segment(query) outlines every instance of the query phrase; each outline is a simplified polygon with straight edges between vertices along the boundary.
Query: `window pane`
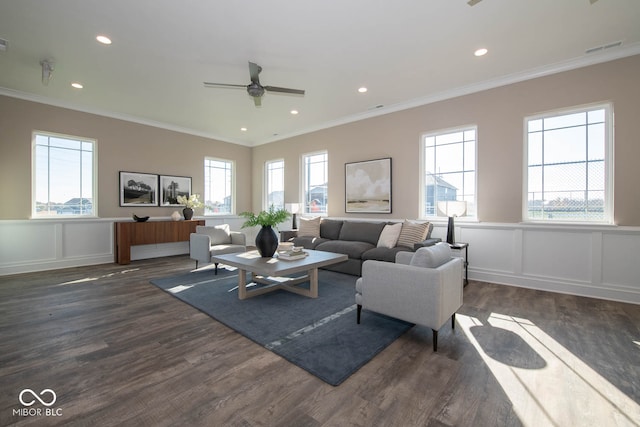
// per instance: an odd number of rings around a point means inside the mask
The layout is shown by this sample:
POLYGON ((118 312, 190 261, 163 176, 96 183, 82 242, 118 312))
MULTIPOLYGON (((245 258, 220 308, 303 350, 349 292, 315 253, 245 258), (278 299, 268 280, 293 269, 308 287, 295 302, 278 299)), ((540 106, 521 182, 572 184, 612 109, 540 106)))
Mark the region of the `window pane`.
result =
POLYGON ((539 220, 600 221, 610 221, 610 208, 606 191, 608 178, 607 137, 608 116, 606 108, 600 108, 576 112, 542 119, 544 125, 540 132, 532 132, 532 128, 538 130, 539 119, 528 121, 529 134, 527 140, 528 163, 527 174, 527 218, 539 220))
POLYGON ((266 184, 265 204, 264 208, 267 209, 271 206, 273 206, 277 209, 284 209, 284 161, 278 161, 266 162, 266 184))
POLYGON ((34 217, 41 217, 57 215, 94 215, 93 195, 95 174, 93 163, 94 142, 54 135, 44 134, 35 134, 35 140, 34 161, 35 165, 33 173, 35 193, 34 217))
POLYGON ((327 191, 328 157, 326 153, 316 154, 303 156, 304 172, 303 182, 304 200, 304 213, 327 213, 327 191))
POLYGON ((476 198, 475 194, 476 182, 476 128, 470 128, 454 132, 449 132, 441 134, 427 135, 423 137, 423 151, 424 155, 423 164, 424 169, 422 173, 424 189, 423 190, 424 204, 421 215, 426 217, 444 215, 443 209, 438 209, 438 203, 448 201, 467 201, 467 209, 466 216, 476 217, 476 198), (435 139, 435 147, 432 145, 435 139))
POLYGON ((233 190, 232 186, 233 182, 233 162, 216 159, 205 159, 205 207, 204 211, 205 215, 212 215, 231 214, 233 205, 233 190))

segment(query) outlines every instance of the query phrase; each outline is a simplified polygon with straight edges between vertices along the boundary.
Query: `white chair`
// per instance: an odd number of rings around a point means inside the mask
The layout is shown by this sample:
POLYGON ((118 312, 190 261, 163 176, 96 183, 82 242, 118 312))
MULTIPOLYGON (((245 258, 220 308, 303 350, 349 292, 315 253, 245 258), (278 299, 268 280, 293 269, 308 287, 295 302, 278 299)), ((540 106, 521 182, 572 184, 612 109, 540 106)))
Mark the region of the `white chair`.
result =
POLYGON ((430 328, 433 332, 433 349, 437 352, 437 343, 438 331, 451 316, 453 329, 455 325, 455 313, 463 304, 463 259, 451 256, 449 244, 439 243, 433 246, 420 248, 415 253, 407 252, 399 252, 396 256, 396 263, 369 260, 364 262, 362 268, 362 275, 356 283, 357 323, 360 324, 362 308, 430 328))
MULTIPOLYGON (((228 223, 216 226, 196 226, 196 232, 190 234, 190 258, 196 260, 196 270, 200 262, 207 263, 211 263, 211 257, 217 255, 242 252, 246 252, 246 237, 243 233, 231 231, 228 223)), ((215 274, 217 274, 218 268, 218 263, 215 263, 215 274)))

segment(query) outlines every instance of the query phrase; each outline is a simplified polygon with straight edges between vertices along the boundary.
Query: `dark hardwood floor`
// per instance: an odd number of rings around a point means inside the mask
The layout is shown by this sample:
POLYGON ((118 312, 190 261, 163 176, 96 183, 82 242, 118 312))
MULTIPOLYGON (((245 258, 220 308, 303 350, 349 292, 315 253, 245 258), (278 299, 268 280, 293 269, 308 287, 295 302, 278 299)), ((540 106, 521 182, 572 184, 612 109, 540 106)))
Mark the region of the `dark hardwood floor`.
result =
MULTIPOLYGON (((195 265, 186 255, 160 259, 136 261, 126 266, 112 264, 0 277, 0 426, 14 425, 147 426, 348 426, 570 426, 640 425, 640 306, 470 281, 464 292, 465 304, 456 317, 457 327, 452 331, 449 322, 441 329, 437 354, 432 351, 431 330, 415 326, 338 387, 332 387, 150 284, 149 279, 187 272, 195 265), (49 408, 38 402, 27 408, 20 403, 19 394, 27 388, 39 393, 48 388, 56 393, 57 401, 49 408), (40 408, 42 416, 32 416, 40 408)), ((50 403, 51 392, 43 392, 41 399, 50 403)), ((35 400, 26 391, 22 401, 35 400)))

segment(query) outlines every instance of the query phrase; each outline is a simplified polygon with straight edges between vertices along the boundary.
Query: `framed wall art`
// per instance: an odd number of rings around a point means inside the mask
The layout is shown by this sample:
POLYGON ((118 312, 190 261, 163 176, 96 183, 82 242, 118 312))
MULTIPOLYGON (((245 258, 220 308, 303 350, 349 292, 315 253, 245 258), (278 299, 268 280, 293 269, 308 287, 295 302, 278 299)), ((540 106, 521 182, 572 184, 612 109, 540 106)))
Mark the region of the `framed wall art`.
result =
POLYGON ((392 206, 391 191, 391 158, 380 159, 349 163, 345 163, 345 212, 350 213, 391 213, 392 206))
POLYGON ((119 180, 120 206, 158 206, 158 175, 154 174, 120 171, 119 176, 119 180))
POLYGON ((160 175, 160 189, 161 193, 160 206, 182 206, 177 201, 177 196, 184 196, 188 198, 191 194, 191 177, 160 175))

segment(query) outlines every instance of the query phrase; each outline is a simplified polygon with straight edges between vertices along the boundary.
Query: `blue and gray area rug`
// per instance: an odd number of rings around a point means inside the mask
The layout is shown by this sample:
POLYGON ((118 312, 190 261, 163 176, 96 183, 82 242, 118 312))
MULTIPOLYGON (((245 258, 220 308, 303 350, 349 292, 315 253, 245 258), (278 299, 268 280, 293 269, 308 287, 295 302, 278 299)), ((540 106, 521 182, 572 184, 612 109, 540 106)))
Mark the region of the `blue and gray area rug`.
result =
POLYGON ((242 301, 238 299, 237 286, 237 272, 222 268, 216 277, 212 270, 198 271, 171 277, 151 280, 151 283, 224 324, 328 383, 337 386, 414 325, 399 320, 364 311, 360 326, 356 322, 355 287, 356 277, 323 270, 319 274, 319 298, 313 299, 279 290, 242 301))

